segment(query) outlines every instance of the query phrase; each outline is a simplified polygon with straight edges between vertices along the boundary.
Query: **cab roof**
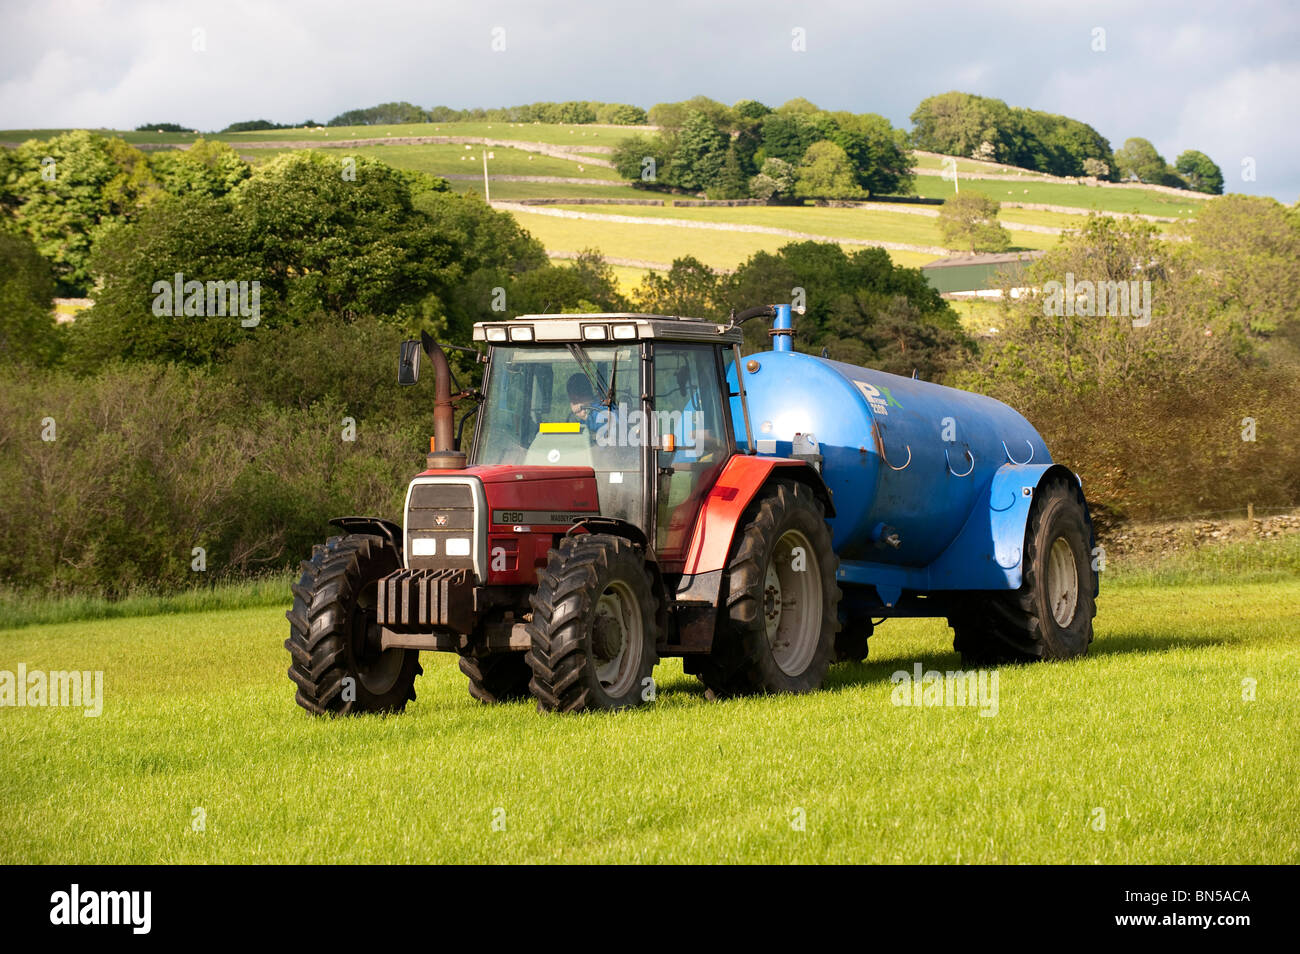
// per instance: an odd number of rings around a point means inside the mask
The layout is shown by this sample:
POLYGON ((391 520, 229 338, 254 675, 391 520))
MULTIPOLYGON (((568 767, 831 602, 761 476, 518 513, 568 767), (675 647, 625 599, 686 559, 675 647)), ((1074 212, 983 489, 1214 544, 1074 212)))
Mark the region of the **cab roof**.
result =
POLYGON ((737 327, 732 328, 708 319, 635 313, 593 313, 575 314, 526 315, 507 320, 475 323, 473 330, 473 340, 491 343, 556 342, 560 343, 632 340, 673 340, 733 344, 742 343, 742 330, 737 327))

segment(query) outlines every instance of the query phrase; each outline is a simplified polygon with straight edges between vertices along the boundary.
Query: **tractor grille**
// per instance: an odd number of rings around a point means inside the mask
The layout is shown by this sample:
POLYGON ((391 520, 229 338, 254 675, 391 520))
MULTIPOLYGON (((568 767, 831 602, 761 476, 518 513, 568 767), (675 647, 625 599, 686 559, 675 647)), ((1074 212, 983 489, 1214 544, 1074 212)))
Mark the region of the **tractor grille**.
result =
POLYGON ((475 553, 485 542, 478 539, 478 516, 473 485, 466 480, 413 482, 410 488, 405 530, 406 564, 410 570, 454 569, 475 570, 475 553))

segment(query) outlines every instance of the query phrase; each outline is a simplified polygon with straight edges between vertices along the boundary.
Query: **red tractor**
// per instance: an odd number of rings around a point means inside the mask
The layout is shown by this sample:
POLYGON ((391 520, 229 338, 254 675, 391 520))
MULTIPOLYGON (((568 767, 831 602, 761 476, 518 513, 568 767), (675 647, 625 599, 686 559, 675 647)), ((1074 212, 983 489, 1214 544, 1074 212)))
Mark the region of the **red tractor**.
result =
MULTIPOLYGON (((827 516, 834 512, 828 489, 811 460, 757 456, 737 375, 741 329, 704 320, 622 314, 541 316, 476 325, 473 337, 488 344, 483 391, 454 394, 443 349, 426 336, 423 345, 438 374, 429 466, 408 485, 403 526, 380 518, 346 517, 331 521, 345 532, 316 547, 293 591, 289 672, 299 705, 316 714, 402 710, 413 697, 420 650, 456 652, 474 698, 491 703, 532 694, 543 711, 617 709, 653 699, 653 667, 664 656, 677 656, 717 694, 819 688, 835 653, 839 592, 827 516), (451 436, 455 401, 481 401, 468 460, 451 436)), ((406 342, 398 369, 401 382, 415 383, 419 366, 419 342, 406 342)))

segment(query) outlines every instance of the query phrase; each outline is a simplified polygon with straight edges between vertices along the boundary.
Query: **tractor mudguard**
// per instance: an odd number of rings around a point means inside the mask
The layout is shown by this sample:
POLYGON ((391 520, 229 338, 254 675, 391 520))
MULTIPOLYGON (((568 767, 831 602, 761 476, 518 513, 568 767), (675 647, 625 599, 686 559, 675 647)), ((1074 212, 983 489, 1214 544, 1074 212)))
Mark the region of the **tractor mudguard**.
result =
POLYGON ((384 538, 400 555, 403 550, 403 530, 401 526, 385 519, 375 517, 357 516, 347 516, 330 519, 329 523, 351 534, 373 534, 384 538))
POLYGON ((1016 590, 1022 581, 1022 560, 1026 529, 1034 495, 1048 473, 1061 474, 1074 481, 1078 478, 1062 464, 1005 464, 998 468, 984 493, 978 500, 959 534, 942 554, 928 568, 930 584, 935 590, 1016 590))
POLYGON ((683 569, 684 579, 710 574, 719 574, 726 567, 734 536, 740 518, 764 485, 775 475, 807 483, 822 503, 828 518, 835 515, 830 493, 820 475, 812 466, 801 460, 738 454, 731 457, 705 498, 693 530, 683 569))

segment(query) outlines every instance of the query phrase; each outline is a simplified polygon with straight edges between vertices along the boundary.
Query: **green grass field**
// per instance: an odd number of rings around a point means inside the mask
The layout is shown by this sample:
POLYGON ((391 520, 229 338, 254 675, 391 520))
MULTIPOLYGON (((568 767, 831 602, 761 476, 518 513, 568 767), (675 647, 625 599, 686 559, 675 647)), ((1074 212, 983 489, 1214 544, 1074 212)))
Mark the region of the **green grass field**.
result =
MULTIPOLYGON (((410 145, 358 147, 354 153, 379 160, 395 167, 419 170, 441 176, 452 174, 482 176, 482 146, 448 145, 410 145)), ((571 161, 512 148, 496 146, 488 149, 493 157, 488 160, 489 175, 527 175, 601 179, 616 183, 621 181, 614 171, 606 167, 582 163, 581 158, 571 161)), ((631 188, 623 187, 626 195, 632 195, 631 188)))
POLYGON ((892 672, 959 668, 941 621, 889 621, 874 636, 869 664, 835 668, 825 692, 710 703, 676 660, 660 665, 658 701, 641 711, 562 718, 541 716, 526 702, 487 709, 470 699, 453 657, 427 654, 416 700, 403 716, 317 720, 292 704, 281 606, 53 623, 0 632, 0 668, 104 670, 104 710, 96 719, 69 708, 0 708, 0 744, 7 756, 0 786, 0 862, 867 862, 1294 863, 1300 860, 1297 726, 1300 582, 1158 584, 1133 580, 1107 584, 1090 656, 1075 662, 1000 669, 997 716, 983 718, 975 708, 914 708, 891 705, 892 672), (1245 679, 1255 679, 1256 700, 1243 701, 1245 679))
MULTIPOLYGON (((666 263, 688 254, 715 268, 735 268, 758 250, 774 251, 800 239, 776 234, 681 228, 670 226, 559 218, 537 213, 511 210, 516 219, 548 249, 572 252, 594 246, 608 256, 666 263)), ((891 259, 897 264, 914 267, 935 260, 935 254, 907 251, 890 251, 891 259)), ((624 214, 633 209, 639 209, 652 216, 658 207, 620 206, 616 207, 582 206, 581 211, 603 214, 624 214)), ((767 211, 762 209, 727 209, 734 212, 767 211)), ((1053 236, 1034 235, 1035 239, 1055 240, 1053 236)), ((845 246, 850 251, 861 246, 845 246)), ((497 198, 495 184, 492 197, 497 198)))
MULTIPOLYGON (((1092 210, 1147 214, 1181 218, 1193 218, 1202 206, 1204 199, 1184 199, 1149 190, 1108 188, 1067 183, 1028 181, 1021 183, 992 180, 960 179, 959 186, 963 190, 983 193, 1000 202, 1012 201, 1054 205, 1076 208, 1085 211, 1092 210)), ((945 199, 954 196, 954 184, 937 176, 917 175, 915 179, 915 193, 920 196, 945 199)), ((1006 209, 1002 217, 1011 217, 1020 210, 1006 209)))

